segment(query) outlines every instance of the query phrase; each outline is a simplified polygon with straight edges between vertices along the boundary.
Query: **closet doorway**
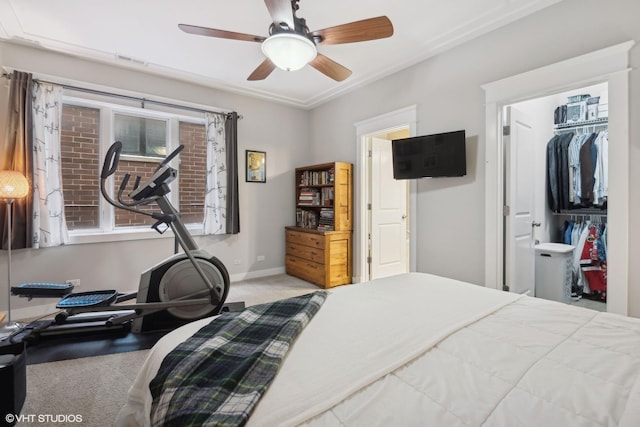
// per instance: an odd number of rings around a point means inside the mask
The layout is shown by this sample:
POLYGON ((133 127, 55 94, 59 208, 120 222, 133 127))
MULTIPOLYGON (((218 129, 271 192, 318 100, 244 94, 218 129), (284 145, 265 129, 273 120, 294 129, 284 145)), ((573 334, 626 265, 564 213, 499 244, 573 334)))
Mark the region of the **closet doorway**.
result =
POLYGON ((609 138, 617 143, 609 147, 609 163, 617 166, 609 172, 609 196, 611 201, 608 205, 608 252, 610 256, 607 298, 607 311, 627 315, 629 311, 629 230, 630 226, 629 209, 629 165, 628 160, 629 146, 629 52, 635 42, 629 41, 514 76, 483 85, 485 92, 485 149, 485 195, 486 199, 485 222, 485 286, 502 289, 504 269, 504 234, 503 230, 504 208, 503 179, 504 175, 502 130, 504 106, 554 93, 607 82, 609 91, 609 138))
MULTIPOLYGON (((504 219, 504 254, 503 289, 518 293, 528 292, 532 296, 554 299, 599 310, 606 311, 606 306, 603 302, 603 294, 588 287, 589 279, 597 267, 607 271, 606 245, 601 245, 598 259, 588 266, 584 264, 584 242, 580 243, 580 236, 587 226, 598 232, 602 242, 606 241, 607 199, 601 195, 597 200, 575 199, 574 190, 578 189, 576 181, 569 183, 569 170, 579 170, 579 162, 571 168, 568 155, 569 141, 584 143, 589 135, 605 136, 608 122, 608 83, 603 83, 511 104, 503 108, 503 126, 504 200, 506 208, 504 219), (570 258, 571 264, 571 276, 542 274, 545 288, 536 293, 536 269, 548 269, 549 260, 536 253, 536 245, 541 243, 559 243, 575 247, 570 256, 564 254, 552 255, 558 259, 570 258), (562 162, 568 166, 564 171, 566 180, 561 182, 554 178, 550 184, 550 173, 558 175, 560 168, 549 171, 549 147, 555 154, 560 145, 554 145, 561 135, 566 136, 562 162), (574 117, 567 122, 562 117, 554 118, 554 112, 559 112, 570 100, 588 97, 593 103, 590 108, 591 115, 587 116, 586 101, 580 103, 582 118, 574 117), (564 188, 562 206, 558 206, 549 196, 551 187, 559 189, 564 186, 569 188, 564 188), (567 276, 574 287, 566 289, 572 297, 560 298, 567 276), (558 286, 558 291, 549 296, 549 286, 558 286), (589 269, 588 277, 584 275, 583 269, 589 269), (555 121, 565 121, 559 124, 555 121)), ((607 159, 605 149, 600 158, 607 159)), ((567 252, 569 247, 557 247, 567 252)), ((605 179, 601 188, 607 189, 605 179)), ((550 256, 545 250, 544 257, 550 256)))

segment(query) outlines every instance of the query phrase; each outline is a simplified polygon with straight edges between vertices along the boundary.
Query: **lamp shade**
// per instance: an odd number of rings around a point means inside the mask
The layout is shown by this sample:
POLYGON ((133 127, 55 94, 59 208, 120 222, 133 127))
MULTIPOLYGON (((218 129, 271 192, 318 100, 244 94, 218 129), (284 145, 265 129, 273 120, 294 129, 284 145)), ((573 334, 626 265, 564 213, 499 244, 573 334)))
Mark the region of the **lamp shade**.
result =
POLYGON ((292 71, 299 70, 316 57, 317 53, 316 47, 312 41, 305 37, 294 33, 279 33, 271 36, 262 43, 262 51, 273 63, 278 68, 288 71, 292 71))
POLYGON ((0 199, 17 199, 25 197, 29 192, 29 183, 23 174, 17 171, 9 170, 2 170, 0 173, 0 199))

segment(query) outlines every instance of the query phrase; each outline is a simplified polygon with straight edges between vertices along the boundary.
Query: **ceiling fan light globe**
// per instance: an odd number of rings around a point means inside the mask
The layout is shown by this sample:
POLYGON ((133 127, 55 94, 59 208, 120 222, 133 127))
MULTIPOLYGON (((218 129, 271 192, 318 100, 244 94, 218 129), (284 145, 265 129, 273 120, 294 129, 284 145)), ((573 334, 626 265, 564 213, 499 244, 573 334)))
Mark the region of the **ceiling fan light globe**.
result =
POLYGON ((302 68, 316 57, 317 53, 316 47, 312 41, 305 37, 297 34, 287 33, 280 33, 271 36, 262 43, 262 51, 273 63, 278 68, 288 71, 295 71, 302 68))

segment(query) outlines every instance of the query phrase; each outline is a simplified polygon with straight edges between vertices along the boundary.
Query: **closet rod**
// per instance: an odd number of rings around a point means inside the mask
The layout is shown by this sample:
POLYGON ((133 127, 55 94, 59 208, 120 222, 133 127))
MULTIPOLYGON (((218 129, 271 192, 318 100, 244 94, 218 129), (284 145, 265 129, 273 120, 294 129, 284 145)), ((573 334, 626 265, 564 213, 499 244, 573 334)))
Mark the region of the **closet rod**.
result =
MULTIPOLYGON (((68 89, 86 93, 94 94, 116 98, 125 99, 140 102, 143 109, 146 102, 149 103, 161 106, 180 109, 193 112, 216 114, 227 117, 232 113, 230 112, 223 112, 213 111, 172 103, 127 95, 125 95, 81 87, 38 79, 34 79, 34 81, 43 83, 54 84, 62 87, 68 89)), ((12 74, 4 72, 1 76, 9 80, 12 78, 12 74)), ((244 116, 238 115, 239 121, 244 116)))

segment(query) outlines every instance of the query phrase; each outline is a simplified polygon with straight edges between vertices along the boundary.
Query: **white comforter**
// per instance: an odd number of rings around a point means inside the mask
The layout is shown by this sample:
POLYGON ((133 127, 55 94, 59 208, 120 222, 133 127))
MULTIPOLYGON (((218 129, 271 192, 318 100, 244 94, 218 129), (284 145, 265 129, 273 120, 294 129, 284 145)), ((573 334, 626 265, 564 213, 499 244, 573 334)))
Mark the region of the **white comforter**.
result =
MULTIPOLYGON (((387 426, 392 425, 415 426, 569 426, 618 425, 631 427, 640 425, 640 321, 533 298, 518 296, 427 274, 412 273, 335 289, 291 349, 274 381, 252 415, 248 426, 275 426, 303 424, 313 426, 387 426)), ((201 320, 170 333, 155 346, 129 393, 129 400, 116 421, 116 425, 148 425, 151 399, 147 384, 154 377, 165 354, 209 321, 201 320)))

